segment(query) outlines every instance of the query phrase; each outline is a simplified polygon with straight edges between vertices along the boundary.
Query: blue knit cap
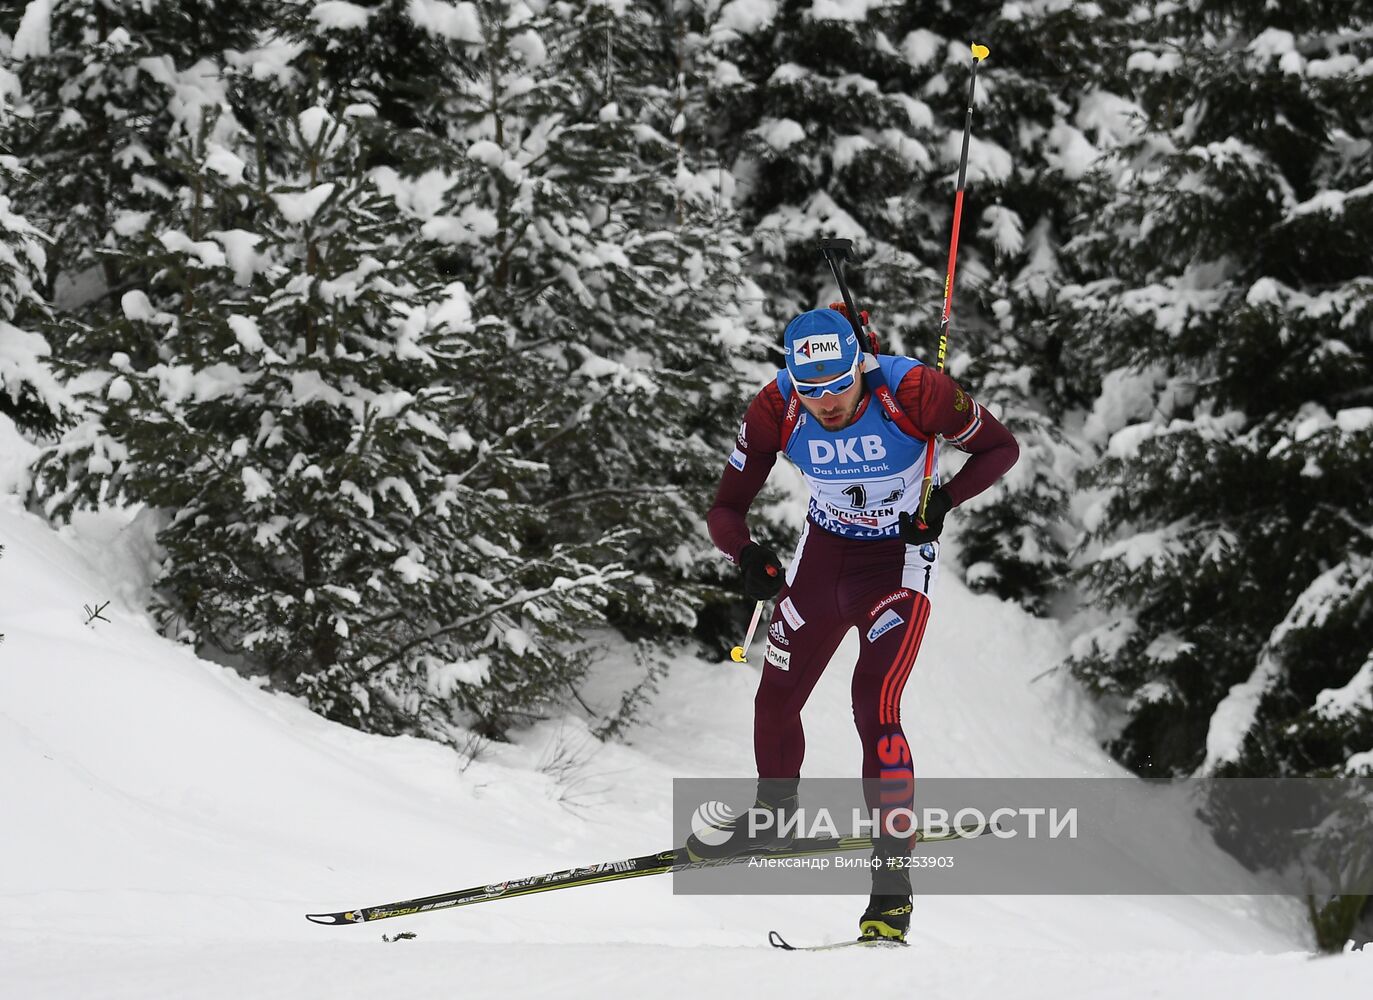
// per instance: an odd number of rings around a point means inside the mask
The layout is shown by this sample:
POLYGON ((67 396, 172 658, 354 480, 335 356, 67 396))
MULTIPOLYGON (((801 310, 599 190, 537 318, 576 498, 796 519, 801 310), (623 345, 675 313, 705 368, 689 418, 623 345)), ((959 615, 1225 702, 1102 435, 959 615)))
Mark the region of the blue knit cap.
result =
POLYGON ((859 353, 858 340, 848 319, 835 309, 822 308, 801 313, 788 324, 784 336, 784 348, 788 370, 794 381, 837 377, 851 370, 859 353))

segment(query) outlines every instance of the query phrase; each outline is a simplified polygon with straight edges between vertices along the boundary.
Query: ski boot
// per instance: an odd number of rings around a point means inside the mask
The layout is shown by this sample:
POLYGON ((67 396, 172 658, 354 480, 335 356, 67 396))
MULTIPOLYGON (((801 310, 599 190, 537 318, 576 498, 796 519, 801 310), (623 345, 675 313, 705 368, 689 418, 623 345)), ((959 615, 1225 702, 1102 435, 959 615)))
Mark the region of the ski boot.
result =
POLYGON ((870 897, 869 905, 860 919, 860 940, 899 944, 904 944, 912 913, 912 895, 879 895, 875 894, 870 897))
POLYGON ((910 842, 908 838, 899 838, 883 835, 876 839, 873 852, 872 889, 869 905, 860 919, 860 939, 904 944, 912 912, 912 891, 910 873, 907 861, 910 855, 910 842))
POLYGON ((794 837, 790 830, 782 832, 783 825, 797 809, 799 777, 791 779, 760 779, 754 809, 764 809, 773 812, 773 823, 766 828, 750 834, 748 812, 731 820, 700 831, 693 831, 686 841, 686 851, 691 861, 715 860, 742 857, 751 854, 784 849, 792 844, 794 837))

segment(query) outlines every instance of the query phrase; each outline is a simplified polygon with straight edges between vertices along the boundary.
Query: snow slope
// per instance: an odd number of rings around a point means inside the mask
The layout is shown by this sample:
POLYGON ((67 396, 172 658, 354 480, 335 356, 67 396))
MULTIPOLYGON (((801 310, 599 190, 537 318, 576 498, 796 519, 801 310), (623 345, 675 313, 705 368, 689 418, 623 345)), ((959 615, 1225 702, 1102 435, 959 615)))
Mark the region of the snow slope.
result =
MULTIPOLYGON (((157 636, 133 602, 147 570, 146 524, 115 513, 84 519, 60 534, 0 495, 0 772, 0 997, 315 997, 544 995, 676 997, 745 989, 750 996, 808 996, 887 980, 896 988, 984 997, 1014 987, 1018 997, 1166 995, 1218 984, 1255 997, 1373 985, 1373 953, 1309 961, 1301 909, 1290 900, 1164 897, 934 897, 917 901, 915 944, 904 952, 785 955, 766 946, 768 928, 808 942, 849 937, 863 901, 844 897, 674 897, 670 878, 643 879, 356 927, 328 928, 307 923, 304 912, 372 904, 661 849, 669 827, 672 776, 749 773, 752 668, 680 657, 631 745, 595 743, 575 715, 545 723, 470 760, 426 741, 367 736, 327 721, 157 636), (85 627, 82 606, 107 600, 106 621, 85 627), (407 930, 419 938, 384 944, 380 936, 407 930)), ((971 595, 949 573, 904 708, 922 774, 1084 776, 1118 773, 1087 738, 1088 718, 1054 675, 1030 684, 1061 652, 1056 629, 989 598, 971 595)), ((847 775, 857 764, 844 669, 836 662, 807 709, 808 775, 847 775)), ((1190 864, 1229 863, 1199 836, 1190 864)), ((605 692, 625 667, 611 659, 600 682, 605 692)))

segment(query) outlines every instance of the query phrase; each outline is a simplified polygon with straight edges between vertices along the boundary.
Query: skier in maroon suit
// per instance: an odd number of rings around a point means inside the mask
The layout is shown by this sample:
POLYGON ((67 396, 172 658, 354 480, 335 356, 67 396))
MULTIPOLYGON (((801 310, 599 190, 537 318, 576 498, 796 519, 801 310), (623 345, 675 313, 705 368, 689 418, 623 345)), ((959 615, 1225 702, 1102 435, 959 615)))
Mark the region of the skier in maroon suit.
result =
MULTIPOLYGON (((1013 466, 1020 450, 1010 432, 948 376, 911 358, 864 354, 845 315, 833 308, 804 312, 788 325, 785 337, 787 368, 761 389, 750 404, 707 519, 715 546, 742 568, 744 593, 754 600, 778 599, 769 624, 765 659, 755 701, 754 747, 759 780, 758 805, 782 814, 794 806, 805 747, 800 711, 844 635, 854 626, 860 630, 860 650, 852 680, 852 707, 863 750, 863 773, 870 808, 913 807, 913 771, 909 746, 901 727, 900 702, 930 616, 940 533, 948 512, 989 487, 1013 466), (790 564, 784 571, 776 552, 751 540, 745 516, 781 453, 798 467, 811 490, 808 516, 790 564), (971 456, 956 477, 931 489, 923 525, 918 517, 926 449, 937 435, 971 456)), ((876 837, 874 893, 859 925, 863 936, 904 940, 911 912, 909 871, 886 860, 909 855, 909 839, 886 834, 876 837)), ((714 848, 692 837, 687 845, 697 856, 718 856, 786 845, 773 829, 750 838, 742 830, 714 848)))

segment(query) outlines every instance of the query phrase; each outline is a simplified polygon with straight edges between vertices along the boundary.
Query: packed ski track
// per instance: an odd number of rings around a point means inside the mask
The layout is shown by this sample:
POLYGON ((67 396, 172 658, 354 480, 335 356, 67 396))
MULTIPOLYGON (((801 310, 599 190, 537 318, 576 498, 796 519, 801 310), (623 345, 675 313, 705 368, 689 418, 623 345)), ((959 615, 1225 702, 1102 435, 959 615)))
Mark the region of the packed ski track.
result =
MULTIPOLYGON (((869 987, 958 996, 1081 997, 1171 996, 1219 985, 1252 998, 1373 986, 1373 953, 1312 960, 1301 905, 1283 897, 917 897, 910 948, 786 954, 767 945, 769 929, 803 946, 852 937, 864 901, 857 897, 676 897, 666 875, 336 929, 307 923, 304 913, 376 904, 668 848, 673 776, 749 775, 753 666, 679 655, 653 703, 622 743, 599 743, 573 712, 518 733, 510 744, 475 743, 467 756, 422 739, 373 737, 331 722, 157 635, 139 604, 151 557, 148 520, 114 511, 83 517, 59 534, 6 495, 0 499, 0 802, 0 994, 9 997, 216 997, 689 996, 744 989, 749 996, 814 996, 869 987), (112 602, 89 626, 83 607, 112 602)), ((1053 667, 1063 650, 1058 627, 966 590, 951 571, 940 580, 934 618, 903 706, 920 776, 1084 776, 1121 774, 1093 742, 1091 712, 1053 667)), ((848 708, 847 643, 806 708, 808 776, 849 776, 860 753, 848 708)), ((603 636, 598 668, 582 695, 592 706, 611 706, 633 674, 631 658, 603 636)), ((1148 829, 1119 850, 1169 869, 1230 863, 1197 829, 1192 857, 1153 856, 1148 829)), ((0 493, 12 488, 17 466, 0 466, 0 493)))

